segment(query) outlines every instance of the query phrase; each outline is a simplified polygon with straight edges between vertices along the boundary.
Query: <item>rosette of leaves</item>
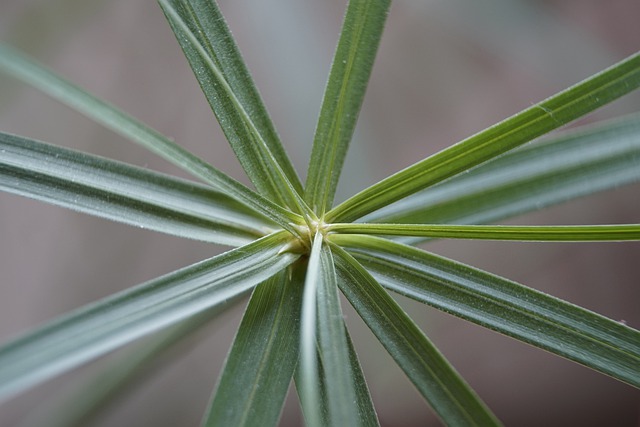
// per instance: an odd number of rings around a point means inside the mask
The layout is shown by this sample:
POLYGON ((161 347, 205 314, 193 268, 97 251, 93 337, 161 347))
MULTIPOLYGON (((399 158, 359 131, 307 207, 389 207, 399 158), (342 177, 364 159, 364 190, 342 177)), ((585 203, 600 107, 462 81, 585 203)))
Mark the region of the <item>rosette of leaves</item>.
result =
POLYGON ((306 182, 302 183, 288 157, 216 4, 211 0, 160 0, 161 6, 226 137, 255 188, 250 189, 123 112, 84 91, 8 47, 0 47, 0 68, 180 167, 203 183, 193 182, 14 135, 0 133, 0 186, 3 190, 121 222, 169 234, 233 247, 227 252, 134 287, 73 312, 4 345, 0 350, 0 395, 3 399, 158 330, 165 332, 100 377, 100 386, 77 397, 67 414, 48 425, 77 424, 141 366, 215 316, 230 300, 252 294, 202 425, 276 425, 290 384, 293 378, 308 426, 378 425, 376 413, 342 314, 339 294, 343 294, 442 421, 448 425, 500 425, 497 418, 390 295, 390 290, 538 347, 639 388, 640 384, 640 332, 636 329, 490 273, 424 251, 410 244, 436 238, 536 241, 640 241, 640 225, 544 226, 487 225, 507 217, 640 180, 640 117, 632 116, 547 138, 543 143, 523 145, 632 91, 640 85, 640 55, 635 55, 497 124, 420 161, 334 206, 334 194, 365 92, 389 6, 389 0, 350 0, 319 115, 306 182))

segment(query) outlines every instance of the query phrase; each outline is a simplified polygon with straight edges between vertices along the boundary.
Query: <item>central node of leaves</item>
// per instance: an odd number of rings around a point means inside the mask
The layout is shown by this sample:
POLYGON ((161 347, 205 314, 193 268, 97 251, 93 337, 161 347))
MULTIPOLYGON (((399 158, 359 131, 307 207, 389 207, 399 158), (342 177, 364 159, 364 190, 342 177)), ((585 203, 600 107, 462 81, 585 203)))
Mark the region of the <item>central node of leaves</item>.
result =
POLYGON ((323 239, 328 232, 329 226, 323 220, 310 220, 305 224, 294 225, 297 231, 296 235, 292 235, 292 239, 283 251, 299 253, 308 255, 310 253, 316 233, 321 233, 323 239))

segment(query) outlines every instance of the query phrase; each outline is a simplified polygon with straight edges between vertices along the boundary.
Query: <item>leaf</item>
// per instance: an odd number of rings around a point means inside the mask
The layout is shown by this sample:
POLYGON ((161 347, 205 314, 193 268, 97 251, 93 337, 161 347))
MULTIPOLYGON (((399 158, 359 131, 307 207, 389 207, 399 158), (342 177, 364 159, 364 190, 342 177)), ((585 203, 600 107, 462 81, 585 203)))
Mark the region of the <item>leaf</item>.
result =
POLYGON ((366 222, 413 223, 454 223, 471 224, 486 223, 534 210, 575 198, 640 180, 640 116, 633 115, 623 119, 580 128, 549 139, 541 144, 532 144, 513 151, 460 175, 379 210, 362 218, 366 222))
POLYGON ((587 310, 486 272, 404 245, 378 238, 362 236, 336 236, 337 243, 344 246, 387 288, 460 317, 574 361, 640 388, 640 331, 636 330, 587 310))
POLYGON ((587 241, 635 241, 640 240, 640 224, 570 226, 507 226, 501 225, 489 226, 485 225, 393 224, 348 223, 344 224, 339 223, 326 226, 327 232, 337 232, 341 234, 355 234, 384 235, 463 239, 503 240, 572 242, 587 241))
POLYGON ((62 390, 31 409, 19 425, 25 427, 39 426, 56 427, 83 427, 89 425, 101 414, 105 412, 134 389, 140 383, 165 366, 167 361, 179 355, 176 350, 188 350, 189 346, 196 343, 197 334, 218 315, 236 305, 240 298, 234 298, 142 340, 134 345, 123 348, 115 357, 107 359, 98 367, 97 372, 93 371, 74 384, 70 391, 62 390))
POLYGON ((53 98, 71 107, 102 125, 148 149, 168 161, 248 206, 292 232, 297 232, 291 223, 302 223, 300 217, 264 198, 179 146, 164 136, 109 104, 93 96, 11 49, 0 44, 0 70, 44 92, 53 98))
MULTIPOLYGON (((357 403, 358 399, 354 385, 355 379, 352 371, 349 349, 341 307, 338 293, 337 278, 332 255, 328 247, 324 243, 320 250, 319 274, 317 286, 317 309, 318 349, 323 368, 324 388, 324 396, 326 397, 329 422, 324 425, 343 426, 355 426, 362 425, 357 403)), ((323 240, 323 236, 318 232, 316 239, 323 240)), ((310 262, 309 271, 314 265, 310 262)))
POLYGON ((356 353, 347 328, 345 327, 345 332, 349 349, 349 357, 354 378, 354 384, 356 392, 357 404, 360 416, 360 424, 364 426, 377 427, 380 425, 378 419, 366 382, 366 380, 363 373, 356 353))
POLYGON ((305 205, 300 196, 302 188, 298 178, 276 134, 221 14, 212 0, 158 0, 161 6, 228 140, 248 176, 261 194, 281 205, 306 214, 305 205))
POLYGON ((152 332, 168 326, 245 292, 295 261, 298 256, 290 253, 279 253, 289 238, 287 233, 283 231, 265 237, 257 241, 142 284, 70 313, 0 348, 0 398, 7 397, 152 332))
POLYGON ((437 349, 401 308, 360 264, 354 258, 339 247, 331 245, 340 279, 339 284, 343 293, 385 348, 441 418, 447 426, 492 426, 501 424, 437 349))
POLYGON ((0 189, 82 212, 140 227, 188 238, 228 245, 240 245, 248 243, 272 231, 276 226, 225 194, 201 185, 111 160, 38 142, 27 138, 0 133, 0 189))
POLYGON ((299 365, 296 372, 296 385, 305 420, 308 427, 320 427, 325 425, 327 420, 324 412, 318 404, 321 400, 323 387, 320 381, 319 361, 317 354, 317 288, 323 272, 321 262, 322 236, 318 230, 314 237, 309 259, 304 285, 300 332, 300 356, 299 365))
POLYGON ((353 134, 371 72, 390 3, 388 0, 350 0, 348 6, 340 38, 333 61, 314 138, 314 143, 309 165, 305 191, 305 199, 320 216, 331 206, 348 146, 353 134))
POLYGON ((299 267, 292 270, 284 270, 256 287, 250 301, 225 364, 222 374, 203 424, 207 426, 276 426, 298 358, 299 321, 302 296, 301 278, 289 275, 299 276, 299 267))
POLYGON ((365 189, 328 212, 325 218, 326 222, 350 222, 387 205, 483 163, 584 115, 636 89, 640 84, 640 52, 591 77, 485 130, 431 156, 365 189))

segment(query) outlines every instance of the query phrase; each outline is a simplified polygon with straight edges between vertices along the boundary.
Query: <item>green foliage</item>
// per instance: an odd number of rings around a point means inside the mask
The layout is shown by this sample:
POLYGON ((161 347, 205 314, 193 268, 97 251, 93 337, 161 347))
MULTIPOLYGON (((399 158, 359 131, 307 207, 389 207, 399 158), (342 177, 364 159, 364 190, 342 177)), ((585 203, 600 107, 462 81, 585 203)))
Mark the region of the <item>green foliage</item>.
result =
POLYGON ((607 241, 640 240, 640 225, 542 226, 505 226, 484 224, 562 201, 640 180, 640 119, 635 116, 579 130, 526 147, 519 147, 640 87, 640 55, 633 56, 465 140, 392 175, 334 207, 333 197, 370 75, 389 5, 387 0, 350 0, 320 113, 306 181, 303 187, 286 153, 216 4, 210 0, 159 0, 161 6, 227 138, 256 190, 245 187, 158 133, 9 48, 0 45, 0 68, 179 166, 204 185, 0 132, 0 189, 139 227, 236 248, 74 311, 0 348, 0 397, 8 397, 162 328, 167 334, 98 379, 103 387, 79 400, 61 425, 81 422, 134 371, 212 317, 226 302, 253 292, 202 425, 276 425, 293 377, 308 426, 378 425, 376 414, 341 311, 340 291, 438 415, 446 425, 499 425, 497 418, 390 295, 388 289, 574 361, 640 388, 640 331, 522 285, 399 242, 446 238, 536 241, 607 241))

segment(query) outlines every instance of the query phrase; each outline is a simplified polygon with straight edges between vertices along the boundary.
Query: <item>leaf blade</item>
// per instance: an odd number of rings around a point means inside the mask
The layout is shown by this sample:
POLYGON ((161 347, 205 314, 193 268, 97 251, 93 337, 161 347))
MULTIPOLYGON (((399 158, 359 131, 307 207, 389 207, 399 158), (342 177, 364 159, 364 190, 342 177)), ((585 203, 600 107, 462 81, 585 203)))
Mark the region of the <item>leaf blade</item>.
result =
POLYGON ((640 240, 640 224, 595 225, 581 226, 517 226, 495 225, 453 225, 431 224, 418 224, 338 223, 327 226, 327 230, 344 234, 384 235, 435 238, 466 239, 522 241, 551 242, 635 241, 640 240))
POLYGON ((350 222, 389 204, 476 166, 584 115, 640 87, 640 52, 627 58, 607 69, 513 116, 419 162, 367 188, 336 207, 327 213, 327 222, 350 222))
POLYGON ((293 274, 299 275, 299 272, 283 271, 256 287, 244 315, 203 423, 204 426, 276 426, 298 358, 299 319, 302 295, 299 278, 293 280, 286 275, 293 274))
POLYGON ((413 223, 441 223, 478 224, 491 222, 601 191, 640 181, 640 123, 638 115, 632 115, 623 119, 583 127, 549 139, 540 144, 534 144, 518 149, 456 177, 379 210, 362 218, 366 222, 413 223))
POLYGON ((276 134, 243 62, 220 13, 213 1, 158 0, 198 80, 230 144, 248 176, 261 194, 281 205, 306 213, 305 204, 300 197, 301 184, 276 134))
POLYGON ((322 386, 320 380, 319 360, 317 352, 317 290, 321 269, 321 260, 322 238, 320 232, 316 232, 312 245, 304 285, 300 333, 300 356, 299 365, 296 372, 296 385, 306 424, 310 427, 322 427, 326 422, 326 415, 317 403, 322 400, 322 386))
MULTIPOLYGON (((324 380, 324 395, 327 401, 329 425, 338 426, 359 426, 366 417, 359 415, 358 399, 355 387, 355 375, 352 368, 349 346, 338 293, 337 278, 332 254, 326 244, 323 242, 320 254, 320 267, 321 273, 317 288, 318 344, 318 349, 323 368, 324 380)), ((324 237, 319 233, 315 236, 322 241, 324 237)))
POLYGON ((0 132, 0 189, 82 212, 140 227, 178 236, 210 242, 237 246, 248 243, 272 230, 276 225, 263 218, 232 198, 205 186, 100 157, 79 152, 0 132))
POLYGON ((368 82, 390 4, 389 0, 350 0, 347 10, 323 99, 321 110, 316 129, 305 188, 305 199, 320 216, 331 206, 348 146, 353 134, 368 82))
POLYGON ((257 241, 142 284, 75 311, 0 347, 0 398, 5 398, 22 390, 140 337, 225 301, 246 291, 296 260, 297 255, 281 252, 288 239, 285 232, 278 232, 257 241))
POLYGON ((627 326, 566 302, 491 274, 405 245, 374 237, 345 235, 338 239, 340 244, 346 246, 374 275, 387 288, 460 317, 556 354, 640 388, 640 332, 627 326))
POLYGON ((301 222, 301 218, 259 195, 181 147, 168 138, 106 102, 99 99, 55 74, 32 60, 4 45, 0 44, 0 70, 38 89, 109 129, 142 146, 182 169, 259 212, 291 232, 295 232, 295 228, 290 225, 291 222, 297 223, 301 222))
POLYGON ((332 245, 332 249, 336 255, 336 263, 341 280, 341 290, 365 322, 439 416, 446 425, 468 426, 472 425, 493 426, 501 424, 475 393, 402 309, 353 257, 337 246, 332 245))

